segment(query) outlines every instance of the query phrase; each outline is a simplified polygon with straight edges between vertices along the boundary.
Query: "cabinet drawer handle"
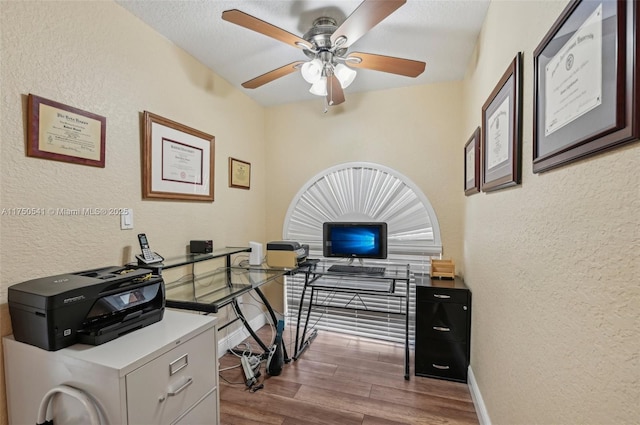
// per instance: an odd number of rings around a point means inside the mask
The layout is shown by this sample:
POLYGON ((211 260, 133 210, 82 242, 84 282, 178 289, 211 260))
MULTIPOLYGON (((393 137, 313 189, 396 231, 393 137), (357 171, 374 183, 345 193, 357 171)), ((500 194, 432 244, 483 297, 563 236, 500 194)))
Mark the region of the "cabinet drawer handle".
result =
POLYGON ((168 392, 168 396, 174 396, 178 394, 184 390, 193 383, 193 380, 190 376, 183 385, 181 385, 178 389, 171 391, 168 392))
POLYGON ((442 294, 433 294, 434 297, 442 299, 450 299, 451 297, 450 295, 442 294))
POLYGON ((433 329, 437 331, 446 332, 450 332, 450 328, 445 327, 433 326, 433 329))
POLYGON ((432 364, 433 367, 438 369, 445 370, 451 369, 449 368, 451 367, 444 365, 442 365, 432 364))
POLYGON ((169 364, 170 368, 169 372, 171 377, 173 375, 185 367, 187 367, 189 362, 188 361, 188 352, 183 355, 169 364))

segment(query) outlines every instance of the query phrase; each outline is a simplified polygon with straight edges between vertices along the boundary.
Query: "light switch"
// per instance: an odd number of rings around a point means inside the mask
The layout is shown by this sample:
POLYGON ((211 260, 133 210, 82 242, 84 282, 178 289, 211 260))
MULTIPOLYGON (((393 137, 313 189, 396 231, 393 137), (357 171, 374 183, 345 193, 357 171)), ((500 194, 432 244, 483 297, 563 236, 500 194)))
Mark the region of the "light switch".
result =
POLYGON ((121 226, 121 230, 133 229, 133 210, 130 208, 128 208, 122 212, 120 216, 121 226))

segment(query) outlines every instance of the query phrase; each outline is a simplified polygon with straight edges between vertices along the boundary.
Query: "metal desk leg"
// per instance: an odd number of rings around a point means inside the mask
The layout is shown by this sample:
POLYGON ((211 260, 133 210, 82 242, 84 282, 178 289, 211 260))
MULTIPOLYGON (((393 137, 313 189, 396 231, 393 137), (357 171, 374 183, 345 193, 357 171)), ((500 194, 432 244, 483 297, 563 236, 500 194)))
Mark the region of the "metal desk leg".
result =
POLYGON ((302 347, 303 341, 300 341, 299 337, 300 323, 301 315, 303 304, 304 298, 306 294, 308 283, 309 274, 307 272, 305 275, 305 281, 300 299, 299 304, 298 314, 296 324, 296 334, 294 344, 294 359, 297 359, 299 352, 302 347))
MULTIPOLYGON (((268 300, 260 289, 261 288, 254 288, 254 289, 266 307, 269 314, 275 327, 277 327, 277 318, 273 309, 268 300)), ((288 363, 291 360, 288 355, 284 344, 282 344, 283 351, 284 355, 284 361, 288 363)))
POLYGON ((235 298, 231 303, 236 314, 239 317, 243 324, 250 334, 256 341, 265 352, 265 354, 269 352, 269 349, 253 330, 249 323, 244 316, 235 298))
POLYGON ((300 348, 295 358, 296 359, 304 352, 316 335, 315 331, 310 334, 308 340, 305 340, 311 311, 312 310, 314 294, 315 292, 314 288, 311 289, 310 299, 302 335, 301 343, 300 348))

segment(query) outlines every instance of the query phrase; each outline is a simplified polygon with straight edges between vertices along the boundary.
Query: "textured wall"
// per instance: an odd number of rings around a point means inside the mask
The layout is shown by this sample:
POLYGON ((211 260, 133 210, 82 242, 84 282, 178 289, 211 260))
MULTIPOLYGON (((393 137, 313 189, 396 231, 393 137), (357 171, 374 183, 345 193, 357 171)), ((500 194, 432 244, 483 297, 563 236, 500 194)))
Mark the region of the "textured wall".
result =
POLYGON ((476 50, 476 55, 464 81, 465 128, 468 135, 480 123, 482 105, 517 51, 524 52, 524 79, 523 178, 520 186, 488 194, 477 194, 465 200, 464 233, 465 279, 473 291, 472 352, 471 365, 493 424, 612 424, 637 423, 640 413, 640 315, 640 229, 639 216, 640 202, 640 147, 638 143, 542 174, 532 174, 532 130, 533 52, 567 3, 566 2, 492 2, 476 50))
MULTIPOLYGON (((120 231, 118 216, 0 216, 0 305, 6 303, 7 287, 24 280, 129 262, 139 250, 136 233, 147 232, 153 249, 166 256, 184 254, 190 239, 213 239, 216 246, 247 245, 249 240, 265 240, 265 183, 264 110, 183 51, 178 49, 114 2, 40 2, 0 1, 0 136, 1 173, 0 208, 35 207, 39 208, 128 207, 134 210, 134 230, 120 231), (141 200, 141 114, 144 109, 215 136, 215 201, 211 203, 141 200), (26 157, 26 96, 28 92, 106 117, 106 168, 99 168, 26 157), (228 188, 228 159, 229 155, 252 163, 251 191, 228 188)), ((10 332, 5 304, 0 310, 3 336, 10 332)), ((4 400, 0 399, 0 423, 5 423, 4 400)))
POLYGON ((154 249, 166 256, 183 254, 190 239, 213 239, 217 246, 247 244, 248 240, 264 238, 264 176, 263 109, 184 52, 178 49, 115 3, 107 2, 2 2, 2 190, 2 207, 80 208, 85 207, 128 207, 134 210, 134 230, 120 231, 118 216, 2 216, 2 273, 0 302, 6 302, 6 286, 31 278, 130 261, 139 250, 136 233, 146 232, 154 249), (141 200, 141 114, 144 109, 215 136, 215 201, 211 203, 141 200), (25 156, 26 96, 29 92, 106 117, 106 168, 98 168, 34 158, 25 156), (228 188, 228 156, 233 156, 252 163, 252 185, 250 191, 228 188))

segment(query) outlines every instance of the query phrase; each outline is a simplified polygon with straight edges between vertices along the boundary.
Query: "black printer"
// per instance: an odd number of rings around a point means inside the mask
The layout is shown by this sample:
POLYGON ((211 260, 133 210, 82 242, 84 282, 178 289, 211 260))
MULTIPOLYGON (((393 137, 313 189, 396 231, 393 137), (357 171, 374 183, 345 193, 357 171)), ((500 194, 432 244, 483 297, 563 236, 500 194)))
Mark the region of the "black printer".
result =
POLYGON ((165 304, 165 294, 164 283, 161 277, 146 269, 113 266, 73 273, 53 276, 31 280, 10 286, 8 290, 8 301, 14 337, 18 341, 34 345, 49 351, 55 351, 76 343, 98 345, 145 326, 162 320, 165 304))

